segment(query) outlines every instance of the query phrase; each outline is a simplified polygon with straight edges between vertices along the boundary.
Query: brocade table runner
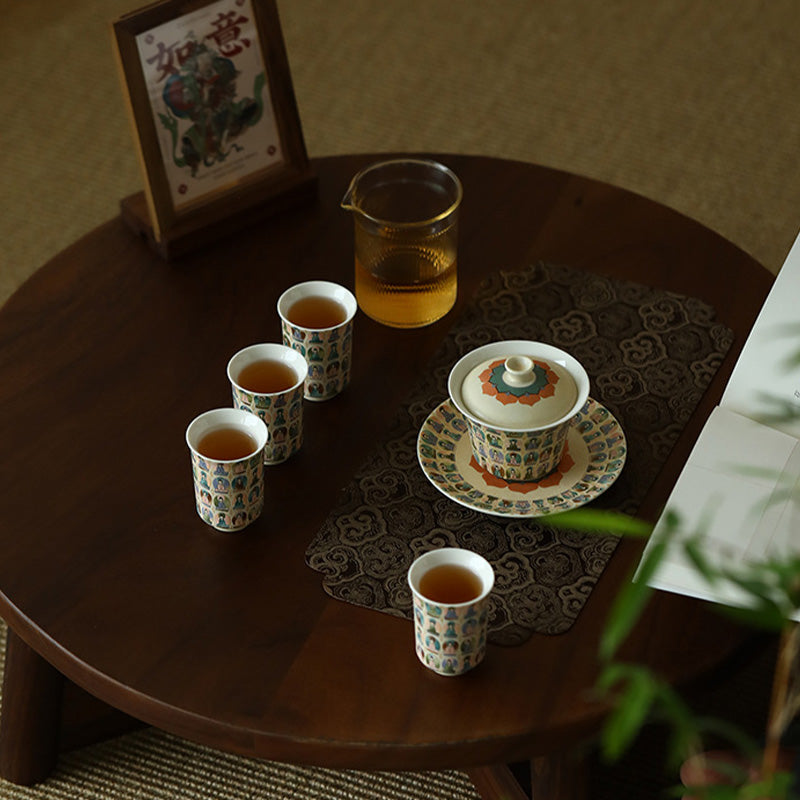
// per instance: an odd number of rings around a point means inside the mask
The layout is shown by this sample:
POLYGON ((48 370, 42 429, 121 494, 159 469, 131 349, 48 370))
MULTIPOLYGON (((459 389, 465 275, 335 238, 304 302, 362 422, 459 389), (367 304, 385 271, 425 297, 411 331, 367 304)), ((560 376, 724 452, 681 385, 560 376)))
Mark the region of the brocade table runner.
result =
POLYGON ((443 546, 459 546, 479 552, 493 564, 496 574, 489 619, 489 642, 508 645, 520 644, 533 633, 562 634, 573 624, 616 546, 617 537, 556 530, 547 526, 546 517, 505 518, 486 514, 452 501, 430 483, 417 461, 417 437, 424 420, 447 396, 447 376, 460 356, 480 345, 503 339, 525 339, 546 342, 568 351, 583 364, 591 380, 590 396, 615 414, 627 438, 627 461, 618 480, 591 505, 634 514, 730 346, 732 331, 715 321, 715 311, 702 301, 630 282, 618 281, 564 266, 540 263, 520 271, 497 272, 486 280, 437 351, 425 375, 417 383, 386 436, 351 481, 306 552, 307 564, 324 575, 323 587, 334 598, 411 619, 411 597, 405 575, 413 559, 427 550, 443 546))

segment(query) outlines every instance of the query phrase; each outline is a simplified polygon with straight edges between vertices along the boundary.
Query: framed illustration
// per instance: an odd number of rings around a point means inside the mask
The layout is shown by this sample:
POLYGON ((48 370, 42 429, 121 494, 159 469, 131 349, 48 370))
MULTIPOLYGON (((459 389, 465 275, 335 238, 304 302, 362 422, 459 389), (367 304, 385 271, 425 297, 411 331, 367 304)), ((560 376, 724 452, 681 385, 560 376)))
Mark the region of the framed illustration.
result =
POLYGON ((138 152, 145 179, 145 192, 122 202, 123 219, 147 236, 165 257, 182 253, 314 193, 316 186, 306 152, 275 0, 163 0, 124 16, 112 24, 123 86, 131 115, 138 152))

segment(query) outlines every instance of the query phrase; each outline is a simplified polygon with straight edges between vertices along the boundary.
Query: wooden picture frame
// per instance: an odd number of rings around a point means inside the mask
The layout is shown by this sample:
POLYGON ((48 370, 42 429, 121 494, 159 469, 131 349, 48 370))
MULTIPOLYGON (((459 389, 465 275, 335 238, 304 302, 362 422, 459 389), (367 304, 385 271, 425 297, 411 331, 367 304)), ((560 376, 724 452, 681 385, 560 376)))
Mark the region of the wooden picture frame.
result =
POLYGON ((124 92, 127 99, 146 190, 122 201, 122 217, 165 257, 183 254, 313 194, 317 188, 305 147, 275 0, 162 0, 118 19, 111 25, 124 92))

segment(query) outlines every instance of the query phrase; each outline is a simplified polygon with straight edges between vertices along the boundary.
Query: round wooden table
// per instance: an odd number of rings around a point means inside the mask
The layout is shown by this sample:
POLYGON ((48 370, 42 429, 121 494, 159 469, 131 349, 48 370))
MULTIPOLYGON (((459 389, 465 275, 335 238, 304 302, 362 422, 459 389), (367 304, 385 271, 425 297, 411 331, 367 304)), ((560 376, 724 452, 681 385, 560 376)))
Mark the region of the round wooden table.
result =
MULTIPOLYGON (((259 521, 240 535, 216 535, 195 513, 184 427, 199 412, 231 403, 224 365, 235 350, 254 342, 280 340, 276 298, 291 283, 320 277, 353 286, 353 221, 338 205, 352 175, 377 157, 361 155, 313 160, 320 187, 316 198, 171 264, 161 260, 117 218, 98 228, 34 273, 0 311, 0 477, 6 509, 0 520, 0 612, 10 626, 0 737, 0 768, 7 779, 28 783, 45 777, 55 758, 55 737, 72 684, 128 715, 194 741, 248 756, 335 767, 390 769, 473 767, 533 758, 542 785, 558 782, 558 768, 571 747, 596 730, 606 710, 586 693, 597 675, 596 646, 609 604, 640 553, 636 543, 622 542, 570 632, 556 636, 535 635, 520 647, 491 647, 482 667, 460 679, 441 679, 415 661, 410 622, 330 599, 303 554, 345 484, 380 437, 400 402, 485 273, 518 268, 542 259, 684 293, 708 301, 737 336, 734 346, 646 500, 642 513, 655 518, 721 390, 773 277, 749 256, 711 230, 656 203, 615 187, 534 165, 482 157, 439 155, 463 180, 458 305, 443 321, 409 332, 382 327, 360 314, 356 319, 352 384, 343 396, 326 403, 305 405, 305 446, 292 460, 267 472, 267 509, 259 521)), ((691 599, 659 594, 625 653, 649 662, 678 683, 711 668, 740 638, 737 630, 691 599)))

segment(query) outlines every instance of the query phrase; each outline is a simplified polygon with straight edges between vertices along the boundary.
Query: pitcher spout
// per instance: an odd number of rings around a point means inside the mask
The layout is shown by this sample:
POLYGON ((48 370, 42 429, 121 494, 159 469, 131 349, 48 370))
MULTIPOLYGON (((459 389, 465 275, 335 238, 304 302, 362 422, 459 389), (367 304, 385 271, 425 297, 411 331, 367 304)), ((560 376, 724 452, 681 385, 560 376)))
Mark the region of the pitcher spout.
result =
POLYGON ((342 208, 354 212, 359 210, 355 203, 355 195, 356 177, 351 182, 340 203, 342 208))

